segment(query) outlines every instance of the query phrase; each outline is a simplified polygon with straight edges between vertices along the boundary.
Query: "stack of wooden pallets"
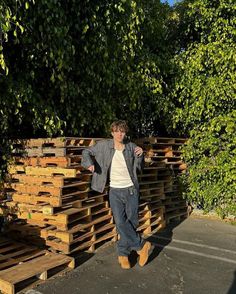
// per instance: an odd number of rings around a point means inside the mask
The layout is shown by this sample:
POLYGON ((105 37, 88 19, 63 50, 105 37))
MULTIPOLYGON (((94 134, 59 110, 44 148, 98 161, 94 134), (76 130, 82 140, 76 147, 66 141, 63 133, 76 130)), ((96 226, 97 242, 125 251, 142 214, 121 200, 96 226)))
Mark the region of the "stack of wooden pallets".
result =
POLYGON ((164 207, 164 220, 168 223, 172 220, 179 220, 188 216, 187 202, 182 198, 181 193, 180 184, 178 181, 178 175, 186 170, 186 166, 181 157, 182 152, 181 150, 181 146, 186 143, 186 139, 178 138, 149 137, 136 140, 136 143, 144 149, 145 155, 145 167, 140 177, 140 183, 141 199, 148 199, 151 208, 154 202, 156 206, 159 200, 159 206, 164 207))
MULTIPOLYGON (((91 190, 91 173, 82 169, 80 164, 82 150, 94 144, 98 139, 78 138, 57 138, 53 139, 34 139, 18 143, 15 150, 14 163, 9 169, 11 181, 7 187, 12 193, 12 201, 7 203, 9 209, 17 214, 17 220, 8 225, 8 234, 28 241, 33 244, 45 244, 55 250, 68 254, 82 250, 94 251, 101 243, 107 240, 117 240, 117 235, 111 211, 109 205, 107 191, 100 193, 91 190)), ((150 190, 145 187, 151 185, 149 182, 145 183, 145 174, 143 186, 143 200, 140 205, 140 222, 139 231, 145 235, 158 230, 165 226, 163 215, 164 209, 160 206, 159 195, 159 186, 152 185, 150 190)))
POLYGON ((26 220, 26 223, 18 222, 9 225, 9 229, 14 232, 18 232, 18 235, 25 235, 28 231, 28 237, 34 239, 40 234, 40 238, 45 240, 46 245, 53 249, 68 254, 76 251, 85 249, 94 250, 96 246, 105 240, 110 240, 116 237, 116 232, 108 202, 107 190, 103 193, 98 193, 91 190, 90 186, 91 178, 91 174, 83 169, 80 163, 82 150, 92 145, 99 139, 81 138, 56 138, 54 139, 35 139, 29 140, 23 143, 19 142, 16 148, 17 156, 14 157, 14 164, 8 169, 11 176, 11 182, 8 188, 13 190, 12 201, 8 203, 8 207, 15 210, 18 219, 26 220))
POLYGON ((52 253, 46 250, 41 250, 34 246, 29 246, 22 243, 16 242, 6 238, 0 236, 0 292, 3 293, 12 294, 17 292, 32 284, 34 282, 38 280, 46 280, 54 272, 59 272, 66 267, 70 268, 74 268, 75 264, 73 258, 59 254, 52 253))

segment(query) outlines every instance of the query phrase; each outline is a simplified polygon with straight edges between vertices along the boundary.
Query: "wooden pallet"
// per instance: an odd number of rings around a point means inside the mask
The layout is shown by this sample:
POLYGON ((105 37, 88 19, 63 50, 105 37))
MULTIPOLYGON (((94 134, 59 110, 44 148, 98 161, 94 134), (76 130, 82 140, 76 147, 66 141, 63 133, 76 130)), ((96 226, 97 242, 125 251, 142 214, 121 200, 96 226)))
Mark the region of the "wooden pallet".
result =
POLYGON ((158 202, 157 201, 159 202, 166 197, 165 196, 164 194, 157 193, 153 193, 153 194, 142 196, 141 195, 140 200, 145 201, 152 202, 150 203, 154 202, 158 202))
POLYGON ((11 210, 12 214, 14 214, 18 212, 20 213, 24 212, 31 213, 31 214, 37 212, 37 213, 41 213, 45 215, 53 215, 60 212, 64 212, 62 211, 69 209, 67 208, 72 208, 72 205, 70 204, 64 205, 61 207, 55 207, 51 206, 46 203, 35 204, 21 203, 20 203, 12 201, 10 202, 9 202, 7 206, 8 206, 9 210, 11 210))
POLYGON ((62 231, 58 230, 55 226, 50 226, 45 228, 41 230, 41 237, 49 240, 54 238, 59 240, 62 242, 69 244, 76 240, 87 233, 94 232, 100 228, 105 226, 108 225, 114 226, 113 218, 110 214, 105 216, 101 217, 94 220, 94 221, 87 224, 82 227, 81 226, 77 226, 73 227, 67 231, 62 231))
POLYGON ((147 237, 156 233, 162 230, 166 227, 166 221, 164 220, 161 221, 157 220, 158 221, 153 221, 150 225, 146 227, 144 231, 143 229, 143 237, 147 237))
POLYGON ((10 175, 15 174, 25 174, 25 167, 20 165, 8 165, 8 172, 10 175))
POLYGON ((152 209, 160 208, 164 209, 165 208, 163 204, 161 199, 159 199, 151 201, 145 201, 141 199, 140 201, 139 208, 139 213, 146 211, 148 211, 152 209))
POLYGON ((7 235, 9 231, 13 232, 17 234, 18 232, 22 237, 33 236, 40 236, 41 230, 45 228, 45 226, 42 227, 38 226, 33 226, 29 224, 27 224, 24 220, 20 220, 18 219, 9 223, 8 224, 5 232, 7 235))
POLYGON ((81 163, 82 156, 80 155, 75 155, 73 156, 53 157, 15 157, 14 160, 14 164, 17 165, 28 166, 32 166, 36 167, 37 166, 46 167, 50 166, 55 167, 78 167, 81 163))
POLYGON ((11 188, 15 190, 18 193, 35 195, 40 196, 53 196, 57 197, 60 196, 71 195, 77 192, 85 192, 90 191, 90 187, 91 183, 89 182, 78 181, 72 185, 65 187, 56 187, 48 185, 43 185, 27 184, 27 185, 20 183, 13 183, 11 184, 11 188))
POLYGON ((140 195, 141 199, 143 197, 150 196, 154 194, 156 194, 163 195, 164 193, 164 186, 162 182, 162 184, 158 183, 158 184, 155 185, 155 184, 150 187, 149 186, 145 187, 147 186, 140 187, 140 195))
POLYGON ((39 235, 34 234, 36 235, 25 234, 25 232, 17 230, 13 230, 11 231, 7 231, 5 235, 9 238, 13 239, 11 240, 15 240, 18 242, 22 242, 32 245, 30 246, 35 246, 38 248, 46 248, 46 243, 44 239, 40 237, 40 233, 39 235))
POLYGON ((65 147, 67 148, 59 147, 36 147, 34 148, 25 148, 24 150, 24 154, 29 157, 62 157, 76 155, 81 155, 83 150, 88 147, 65 147))
POLYGON ((157 137, 143 137, 145 138, 137 139, 136 142, 137 144, 142 146, 144 144, 154 144, 177 145, 182 145, 186 143, 187 141, 187 139, 183 138, 175 138, 157 137))
POLYGON ((150 157, 144 157, 145 167, 145 168, 152 167, 160 169, 166 169, 166 165, 165 161, 156 161, 154 160, 150 157))
POLYGON ((20 183, 24 184, 44 186, 61 187, 70 187, 77 184, 77 183, 82 181, 85 182, 90 182, 91 180, 92 174, 88 172, 82 172, 78 174, 77 173, 76 177, 71 178, 58 175, 50 176, 36 175, 16 174, 12 175, 10 183, 7 184, 9 188, 11 185, 11 183, 20 183))
POLYGON ((154 229, 158 230, 162 229, 165 225, 166 224, 164 220, 163 208, 161 208, 154 210, 150 210, 148 214, 141 216, 139 220, 139 226, 137 230, 138 231, 142 233, 144 235, 150 234, 154 229))
POLYGON ((181 209, 180 209, 176 211, 168 213, 165 215, 166 223, 168 224, 172 221, 180 221, 186 219, 189 215, 188 209, 187 208, 183 210, 181 209))
POLYGON ((152 156, 147 158, 151 158, 151 160, 153 164, 158 164, 159 162, 163 162, 167 164, 182 164, 183 162, 180 156, 176 157, 178 156, 174 157, 160 156, 152 156))
POLYGON ((155 218, 161 217, 159 218, 163 219, 164 215, 164 209, 163 207, 153 208, 149 206, 149 209, 139 212, 139 221, 140 223, 144 221, 149 220, 154 217, 155 218))
POLYGON ((61 207, 63 204, 63 199, 59 198, 61 197, 43 196, 39 196, 27 194, 19 194, 15 193, 12 195, 12 199, 14 202, 31 204, 36 205, 40 205, 38 204, 44 205, 46 204, 51 206, 54 207, 61 207))
POLYGON ((150 188, 154 188, 154 187, 158 188, 162 187, 166 184, 174 182, 173 181, 173 180, 171 176, 166 176, 165 178, 161 179, 154 180, 152 181, 148 180, 142 181, 139 183, 140 187, 140 189, 150 188))
POLYGON ((79 174, 80 174, 83 169, 81 166, 76 168, 69 168, 51 167, 47 167, 43 168, 43 167, 22 166, 14 165, 10 165, 8 169, 8 173, 12 175, 13 174, 24 174, 34 176, 61 176, 71 178, 75 178, 79 174))
POLYGON ((16 293, 18 287, 20 287, 21 283, 25 283, 32 278, 36 277, 41 280, 46 280, 50 274, 50 271, 55 269, 61 266, 66 266, 72 269, 75 267, 74 259, 70 257, 58 254, 52 253, 47 253, 47 254, 33 259, 24 263, 18 265, 12 268, 7 269, 0 272, 0 289, 3 293, 12 294, 16 293))
MULTIPOLYGON (((67 195, 59 196, 58 197, 54 196, 42 195, 40 196, 28 194, 19 194, 15 193, 12 195, 12 199, 14 202, 30 204, 34 205, 47 206, 46 211, 48 211, 47 214, 51 214, 56 210, 52 207, 58 208, 57 207, 69 206, 74 207, 81 207, 86 204, 90 203, 94 203, 103 202, 107 200, 107 195, 106 193, 102 194, 98 193, 93 193, 93 191, 83 192, 80 191, 78 192, 67 195)), ((37 211, 36 208, 35 211, 37 211)), ((42 211, 41 208, 40 211, 42 211)), ((43 210, 44 212, 44 207, 43 210)))
POLYGON ((75 240, 73 241, 69 244, 62 242, 61 241, 57 239, 51 240, 46 240, 46 244, 51 247, 55 250, 57 250, 65 254, 69 254, 83 250, 94 251, 93 246, 98 243, 105 240, 110 239, 116 238, 117 234, 114 224, 108 224, 98 229, 94 232, 88 232, 79 237, 75 240))
MULTIPOLYGON (((34 204, 24 203, 20 203, 12 201, 9 201, 6 205, 7 207, 5 208, 6 212, 10 213, 15 214, 18 212, 23 213, 21 212, 33 213, 37 212, 46 215, 53 215, 64 211, 70 208, 74 207, 81 208, 81 207, 89 209, 99 206, 101 205, 101 204, 109 206, 106 204, 108 198, 106 194, 101 194, 99 195, 94 197, 83 199, 78 202, 78 201, 74 200, 61 206, 62 207, 55 207, 51 206, 47 203, 34 204)), ((0 211, 1 213, 1 209, 0 207, 0 211)))
MULTIPOLYGON (((146 220, 139 223, 139 227, 137 228, 137 232, 141 233, 142 235, 146 235, 150 233, 151 233, 151 225, 154 225, 154 221, 152 222, 151 223, 151 219, 146 219, 146 220)), ((157 217, 159 218, 156 220, 155 219, 155 224, 158 225, 163 224, 163 221, 161 217, 157 217)))
POLYGON ((30 246, 20 242, 17 242, 1 236, 0 239, 0 271, 8 268, 17 264, 45 254, 45 250, 38 249, 38 248, 34 246, 30 246))
POLYGON ((22 148, 29 147, 27 148, 42 147, 86 147, 94 145, 98 140, 101 140, 101 138, 91 138, 71 137, 58 137, 56 138, 42 138, 30 139, 14 140, 13 144, 15 148, 22 148))
POLYGON ((107 215, 111 215, 111 209, 104 203, 104 205, 91 208, 70 208, 60 213, 53 215, 45 215, 42 213, 35 213, 21 212, 23 213, 18 212, 17 215, 19 219, 27 220, 27 223, 41 226, 50 225, 56 226, 58 230, 66 231, 75 226, 79 224, 87 224, 91 222, 95 219, 99 217, 107 215))
POLYGON ((52 176, 61 175, 65 177, 75 177, 81 172, 82 168, 83 167, 77 168, 67 168, 49 167, 44 168, 38 167, 31 167, 27 166, 25 169, 27 175, 44 176, 52 176))

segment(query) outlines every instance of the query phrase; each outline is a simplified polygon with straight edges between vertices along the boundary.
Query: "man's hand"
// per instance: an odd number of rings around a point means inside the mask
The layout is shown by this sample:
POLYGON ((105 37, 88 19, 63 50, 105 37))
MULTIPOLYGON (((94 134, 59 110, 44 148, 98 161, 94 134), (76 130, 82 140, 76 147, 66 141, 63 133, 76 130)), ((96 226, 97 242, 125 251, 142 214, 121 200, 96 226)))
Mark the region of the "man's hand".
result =
POLYGON ((94 165, 92 165, 88 167, 88 170, 93 173, 94 173, 95 168, 94 165))
POLYGON ((143 153, 143 149, 141 147, 137 146, 136 148, 135 146, 134 152, 137 156, 141 156, 143 153))

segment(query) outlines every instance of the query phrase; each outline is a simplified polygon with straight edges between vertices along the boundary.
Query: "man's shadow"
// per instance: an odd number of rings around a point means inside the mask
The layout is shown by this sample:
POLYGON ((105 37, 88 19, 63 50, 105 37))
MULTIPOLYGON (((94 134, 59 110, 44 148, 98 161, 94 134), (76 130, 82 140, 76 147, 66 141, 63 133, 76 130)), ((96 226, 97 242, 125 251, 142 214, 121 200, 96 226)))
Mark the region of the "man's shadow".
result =
MULTIPOLYGON (((147 264, 152 262, 155 258, 159 256, 159 255, 166 246, 172 242, 173 231, 175 227, 179 226, 185 219, 181 220, 177 220, 171 222, 167 224, 165 228, 151 235, 146 238, 147 241, 151 242, 152 246, 151 254, 149 256, 147 264)), ((138 254, 134 251, 131 252, 130 259, 131 267, 135 266, 138 260, 138 254)))
POLYGON ((153 261, 162 251, 172 240, 173 232, 174 228, 178 226, 182 221, 172 221, 161 231, 154 234, 147 238, 147 240, 151 242, 154 247, 154 248, 149 257, 148 262, 149 263, 153 261))

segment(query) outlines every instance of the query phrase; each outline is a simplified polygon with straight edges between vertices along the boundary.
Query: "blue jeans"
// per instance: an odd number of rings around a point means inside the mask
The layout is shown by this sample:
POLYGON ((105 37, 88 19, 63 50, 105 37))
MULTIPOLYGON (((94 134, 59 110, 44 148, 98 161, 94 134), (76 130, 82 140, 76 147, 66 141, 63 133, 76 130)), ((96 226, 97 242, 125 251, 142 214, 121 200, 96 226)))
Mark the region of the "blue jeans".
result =
POLYGON ((139 196, 136 188, 133 186, 126 188, 114 188, 110 187, 109 197, 110 203, 116 226, 118 234, 120 234, 120 238, 117 243, 118 256, 128 256, 132 250, 136 251, 141 249, 144 243, 141 237, 136 231, 139 222, 138 218, 139 196))

